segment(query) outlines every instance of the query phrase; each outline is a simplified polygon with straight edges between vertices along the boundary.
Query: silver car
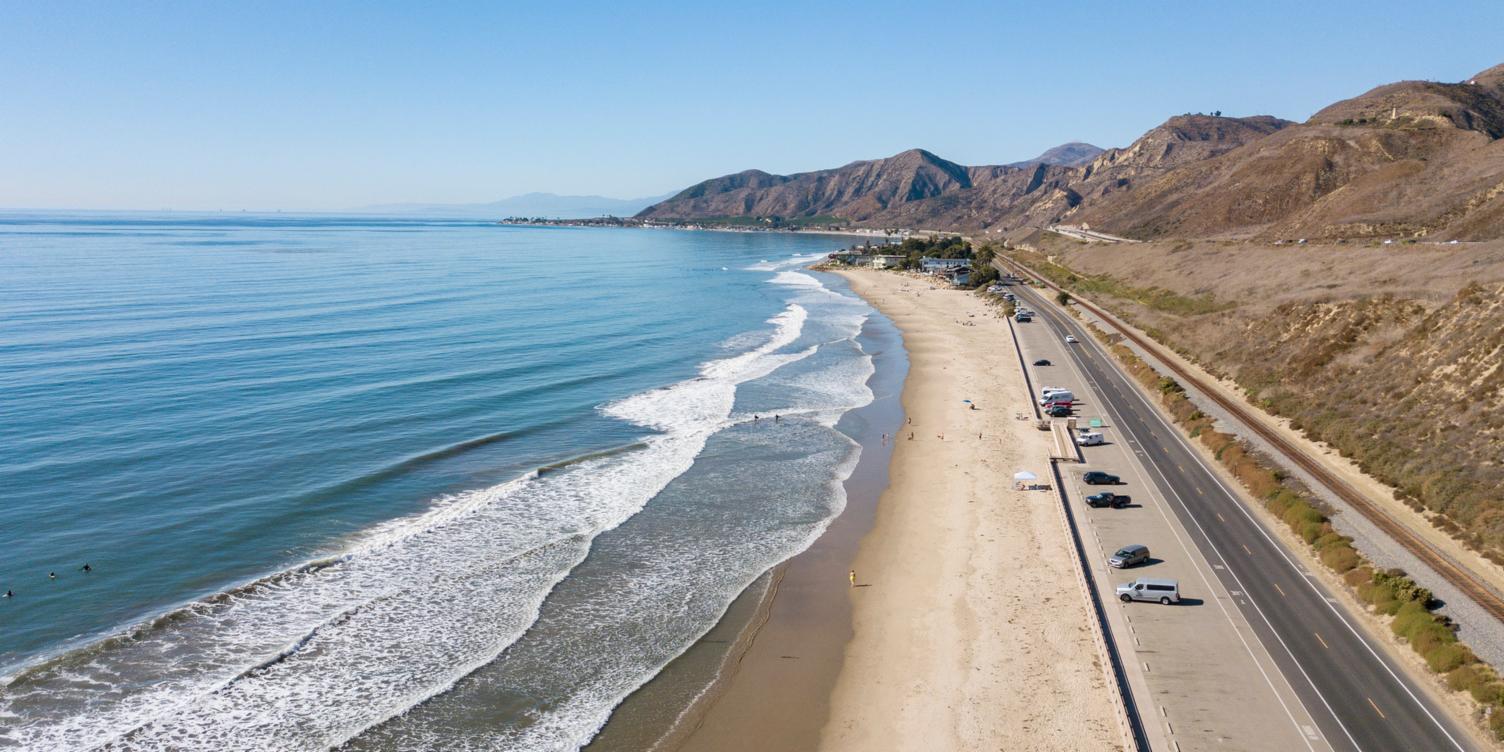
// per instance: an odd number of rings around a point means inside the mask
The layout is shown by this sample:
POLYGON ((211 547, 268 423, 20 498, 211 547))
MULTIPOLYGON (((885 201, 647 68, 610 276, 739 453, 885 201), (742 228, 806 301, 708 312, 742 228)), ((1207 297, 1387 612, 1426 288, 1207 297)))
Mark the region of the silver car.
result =
POLYGON ((1147 563, 1150 558, 1150 552, 1147 547, 1139 544, 1129 544, 1119 549, 1107 559, 1107 563, 1114 568, 1127 568, 1147 563))
POLYGON ((1180 602, 1180 594, 1178 588, 1178 581, 1147 578, 1140 578, 1132 582, 1119 585, 1116 590, 1119 597, 1123 602, 1141 601, 1156 602, 1166 605, 1180 602))

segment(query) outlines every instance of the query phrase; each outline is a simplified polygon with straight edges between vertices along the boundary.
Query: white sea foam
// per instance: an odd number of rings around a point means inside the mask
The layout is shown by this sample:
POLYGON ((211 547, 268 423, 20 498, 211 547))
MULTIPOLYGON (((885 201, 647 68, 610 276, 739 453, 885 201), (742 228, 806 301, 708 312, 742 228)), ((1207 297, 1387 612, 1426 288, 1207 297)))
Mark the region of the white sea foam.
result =
MULTIPOLYGON (((843 412, 872 400, 865 384, 873 365, 854 343, 867 313, 861 303, 829 290, 811 275, 783 270, 807 258, 775 262, 773 283, 793 289, 793 302, 770 321, 774 330, 747 352, 702 364, 699 377, 601 406, 605 414, 659 431, 639 450, 445 499, 423 515, 386 523, 366 532, 335 557, 290 570, 185 607, 125 635, 58 658, 0 682, 0 745, 32 750, 125 749, 319 749, 338 744, 443 692, 514 644, 538 620, 545 598, 587 555, 596 536, 623 523, 690 467, 712 436, 743 418, 731 415, 739 384, 772 376, 788 397, 784 413, 816 415, 818 424, 831 427, 843 412), (858 357, 815 358, 827 347, 854 348, 858 357), (819 365, 781 374, 779 369, 814 358, 819 365)), ((769 566, 806 548, 845 504, 841 483, 857 460, 853 443, 831 430, 836 455, 803 457, 796 469, 810 478, 831 473, 820 514, 808 524, 768 528, 713 553, 718 566, 643 571, 613 607, 619 615, 664 608, 659 591, 665 581, 722 598, 684 617, 699 628, 655 638, 679 641, 649 657, 634 658, 632 642, 649 638, 631 631, 608 636, 618 644, 613 665, 503 741, 520 749, 564 749, 585 744, 620 701, 713 625, 732 597, 769 566)), ((434 748, 495 747, 496 737, 474 739, 432 738, 434 748)))
POLYGON ((645 440, 645 450, 584 462, 558 473, 529 477, 446 500, 424 515, 379 526, 325 565, 291 570, 179 610, 120 639, 21 673, 0 689, 0 743, 36 750, 78 750, 109 744, 121 749, 316 749, 334 745, 451 687, 456 680, 493 659, 531 625, 546 594, 587 554, 593 537, 620 524, 691 465, 708 437, 725 425, 738 384, 810 355, 814 348, 788 353, 776 352, 797 340, 807 317, 804 307, 792 305, 772 320, 774 331, 762 345, 746 353, 704 364, 700 377, 607 405, 603 412, 663 432, 645 440))

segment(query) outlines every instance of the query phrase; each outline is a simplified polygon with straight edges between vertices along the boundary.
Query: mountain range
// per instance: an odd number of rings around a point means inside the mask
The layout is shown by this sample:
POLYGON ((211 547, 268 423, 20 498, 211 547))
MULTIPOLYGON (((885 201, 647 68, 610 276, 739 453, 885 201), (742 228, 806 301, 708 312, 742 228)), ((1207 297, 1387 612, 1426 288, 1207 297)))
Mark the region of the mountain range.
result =
POLYGON ((1101 150, 1086 144, 1066 144, 1025 163, 966 167, 920 149, 825 170, 785 175, 750 170, 701 182, 641 211, 639 218, 681 220, 755 216, 791 218, 830 217, 853 226, 1003 232, 1058 223, 1087 224, 1094 229, 1133 238, 1212 237, 1236 239, 1425 237, 1433 239, 1483 239, 1504 236, 1504 68, 1501 64, 1460 83, 1409 81, 1387 84, 1329 106, 1299 123, 1268 116, 1177 115, 1152 129, 1125 148, 1101 150))
POLYGON ((360 208, 358 212, 432 217, 500 219, 506 217, 552 218, 592 218, 610 216, 631 216, 669 197, 664 196, 630 199, 619 199, 592 195, 579 196, 532 192, 487 203, 455 204, 409 203, 376 205, 360 208))

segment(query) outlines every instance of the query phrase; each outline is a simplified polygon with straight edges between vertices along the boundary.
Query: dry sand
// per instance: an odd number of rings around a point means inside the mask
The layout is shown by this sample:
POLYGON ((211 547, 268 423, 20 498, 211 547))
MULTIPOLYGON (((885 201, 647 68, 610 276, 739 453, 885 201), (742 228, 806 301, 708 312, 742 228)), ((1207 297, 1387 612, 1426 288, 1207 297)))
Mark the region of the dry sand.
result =
POLYGON ((1076 578, 1068 539, 1053 493, 1013 491, 1012 474, 1022 467, 1047 478, 1048 434, 1017 418, 1028 409, 1026 391, 1006 322, 976 296, 892 272, 845 272, 852 288, 890 317, 902 331, 911 366, 901 401, 911 422, 896 439, 888 489, 881 496, 874 527, 862 541, 854 564, 858 586, 851 589, 853 630, 830 702, 820 746, 830 750, 1101 750, 1119 747, 1120 737, 1107 677, 1098 661, 1087 609, 1076 578))

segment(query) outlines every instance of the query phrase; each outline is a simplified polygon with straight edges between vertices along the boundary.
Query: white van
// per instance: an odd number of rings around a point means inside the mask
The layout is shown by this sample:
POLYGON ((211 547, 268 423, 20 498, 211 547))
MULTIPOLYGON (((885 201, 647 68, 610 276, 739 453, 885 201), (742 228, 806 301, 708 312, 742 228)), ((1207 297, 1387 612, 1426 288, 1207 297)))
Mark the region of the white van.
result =
POLYGON ((1158 602, 1165 605, 1180 602, 1180 594, 1178 588, 1178 581, 1146 578, 1140 578, 1132 582, 1119 585, 1116 590, 1121 601, 1126 602, 1137 601, 1158 602))
POLYGON ((1043 405, 1053 402, 1075 402, 1075 397, 1072 391, 1062 389, 1047 393, 1039 399, 1038 404, 1043 405))
POLYGON ((1099 432, 1090 432, 1084 431, 1077 434, 1077 444, 1080 446, 1093 446, 1105 444, 1105 439, 1103 434, 1099 432))
POLYGON ((1069 391, 1068 389, 1061 387, 1044 387, 1040 389, 1040 397, 1047 397, 1052 393, 1069 391))

